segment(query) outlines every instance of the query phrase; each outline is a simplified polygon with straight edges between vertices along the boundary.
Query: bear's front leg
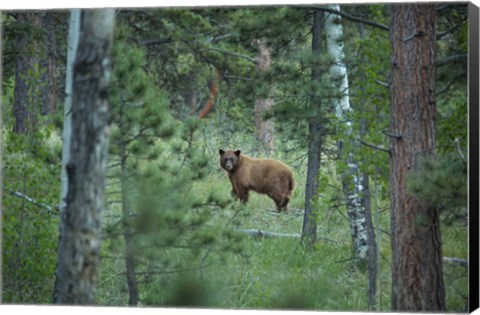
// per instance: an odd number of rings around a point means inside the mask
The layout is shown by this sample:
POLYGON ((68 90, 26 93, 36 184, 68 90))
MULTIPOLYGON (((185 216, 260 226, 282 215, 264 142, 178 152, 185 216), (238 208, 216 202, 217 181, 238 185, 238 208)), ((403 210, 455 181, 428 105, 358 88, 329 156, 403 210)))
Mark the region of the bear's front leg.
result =
POLYGON ((249 190, 245 188, 238 188, 237 191, 237 195, 241 202, 243 203, 247 203, 249 198, 249 190))

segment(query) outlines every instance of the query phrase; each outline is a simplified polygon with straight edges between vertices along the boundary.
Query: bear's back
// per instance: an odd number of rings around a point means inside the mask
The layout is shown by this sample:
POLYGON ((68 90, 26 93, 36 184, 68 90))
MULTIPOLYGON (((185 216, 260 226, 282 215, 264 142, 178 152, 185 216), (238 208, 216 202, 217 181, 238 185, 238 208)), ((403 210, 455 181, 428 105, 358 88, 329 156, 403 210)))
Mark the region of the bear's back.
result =
POLYGON ((281 182, 283 182, 282 188, 291 182, 293 186, 293 176, 291 170, 287 165, 280 161, 272 159, 253 158, 243 155, 242 167, 238 170, 242 173, 242 175, 249 179, 249 184, 256 187, 251 187, 263 190, 266 189, 271 189, 271 187, 277 185, 281 182))

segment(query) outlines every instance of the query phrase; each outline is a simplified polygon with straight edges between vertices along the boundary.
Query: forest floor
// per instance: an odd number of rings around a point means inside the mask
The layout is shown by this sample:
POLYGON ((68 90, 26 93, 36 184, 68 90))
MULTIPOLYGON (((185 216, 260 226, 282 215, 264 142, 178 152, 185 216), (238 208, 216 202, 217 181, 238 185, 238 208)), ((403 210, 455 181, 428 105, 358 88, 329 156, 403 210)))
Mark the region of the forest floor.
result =
MULTIPOLYGON (((330 200, 322 202, 328 195, 320 196, 319 208, 318 239, 314 251, 308 251, 300 245, 300 239, 294 236, 302 232, 303 216, 304 182, 297 180, 297 186, 287 213, 276 213, 273 201, 266 196, 251 192, 249 201, 245 206, 237 202, 230 208, 213 210, 210 225, 224 227, 231 226, 243 236, 237 244, 238 253, 205 250, 198 256, 198 260, 192 265, 199 266, 208 258, 212 263, 189 273, 182 273, 171 277, 178 279, 180 290, 166 280, 167 289, 154 292, 157 302, 160 295, 164 295, 159 306, 171 305, 229 309, 309 309, 331 311, 368 311, 368 269, 366 264, 359 264, 352 256, 352 249, 349 222, 344 209, 330 200), (191 276, 193 283, 202 282, 194 292, 202 292, 201 300, 192 303, 168 300, 173 292, 180 292, 179 296, 188 299, 188 290, 184 285, 191 276), (246 234, 241 230, 258 230, 282 234, 289 234, 293 237, 256 237, 246 234)), ((391 311, 391 255, 388 202, 378 202, 377 208, 372 209, 373 222, 376 227, 376 237, 379 250, 375 311, 391 311)), ((467 268, 456 264, 444 264, 448 311, 464 311, 467 293, 467 268)), ((467 258, 467 226, 457 223, 442 226, 443 256, 467 258)), ((115 294, 111 287, 113 281, 104 281, 99 290, 100 304, 120 305, 128 299, 123 273, 117 271, 124 262, 118 261, 116 268, 109 264, 104 270, 103 279, 116 279, 123 287, 121 294, 115 294), (116 272, 108 278, 109 273, 116 272)), ((206 177, 207 186, 217 187, 220 194, 230 195, 230 185, 224 172, 206 177)), ((295 173, 296 178, 304 178, 303 174, 295 173)), ((185 259, 179 256, 178 261, 185 259)))

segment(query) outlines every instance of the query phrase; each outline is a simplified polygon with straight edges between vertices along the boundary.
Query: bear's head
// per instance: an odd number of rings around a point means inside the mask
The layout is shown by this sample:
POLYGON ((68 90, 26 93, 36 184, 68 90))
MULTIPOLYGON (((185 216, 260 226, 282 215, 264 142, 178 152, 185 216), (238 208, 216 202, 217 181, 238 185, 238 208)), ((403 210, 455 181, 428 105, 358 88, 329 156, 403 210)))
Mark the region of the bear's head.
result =
POLYGON ((221 149, 219 150, 220 158, 220 163, 222 168, 229 172, 234 172, 236 167, 238 163, 241 152, 240 150, 232 151, 234 150, 229 150, 225 151, 221 149))

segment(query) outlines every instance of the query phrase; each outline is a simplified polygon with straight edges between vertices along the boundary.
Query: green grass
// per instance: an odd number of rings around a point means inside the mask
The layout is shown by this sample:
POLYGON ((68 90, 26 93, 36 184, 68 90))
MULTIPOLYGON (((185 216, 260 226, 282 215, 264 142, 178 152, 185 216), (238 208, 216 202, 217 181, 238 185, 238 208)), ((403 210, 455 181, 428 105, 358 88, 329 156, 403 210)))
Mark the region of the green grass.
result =
MULTIPOLYGON (((339 206, 337 192, 332 189, 326 189, 320 194, 318 232, 319 240, 313 252, 306 251, 295 238, 256 238, 241 234, 236 238, 228 238, 221 232, 226 229, 233 233, 235 229, 257 229, 280 233, 300 233, 303 223, 304 169, 293 169, 297 184, 288 213, 275 214, 274 202, 266 196, 251 192, 249 204, 243 205, 230 199, 230 184, 223 170, 216 163, 208 176, 195 184, 193 190, 202 196, 204 203, 212 193, 214 199, 230 200, 231 204, 224 209, 214 206, 210 209, 212 217, 205 228, 211 228, 216 234, 215 242, 193 254, 177 249, 165 250, 172 266, 181 266, 192 271, 163 275, 149 285, 140 284, 142 305, 177 305, 216 308, 255 309, 308 309, 338 311, 368 311, 368 272, 366 268, 357 267, 351 259, 352 254, 350 227, 343 207, 339 206)), ((376 305, 378 311, 391 311, 391 254, 388 200, 384 199, 378 202, 378 216, 372 208, 374 224, 378 224, 376 232, 380 251, 376 305)), ((123 272, 123 262, 119 254, 117 260, 104 260, 100 277, 99 304, 125 305, 128 294, 123 272)), ((466 268, 448 265, 444 267, 448 310, 458 312, 464 310, 467 287, 466 268)), ((442 235, 444 256, 467 258, 467 230, 464 225, 456 224, 442 226, 442 235)))

